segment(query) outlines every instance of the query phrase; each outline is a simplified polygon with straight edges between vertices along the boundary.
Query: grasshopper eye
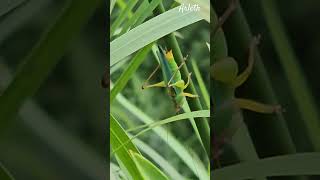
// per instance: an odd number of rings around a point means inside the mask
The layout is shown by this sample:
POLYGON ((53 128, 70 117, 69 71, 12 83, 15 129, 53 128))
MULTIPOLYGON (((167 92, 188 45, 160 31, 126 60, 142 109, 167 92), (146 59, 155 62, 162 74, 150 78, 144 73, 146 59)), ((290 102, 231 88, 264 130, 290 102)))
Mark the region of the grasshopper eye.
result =
POLYGON ((214 64, 211 68, 211 75, 215 80, 230 84, 234 82, 237 76, 238 72, 238 67, 237 63, 233 58, 229 57, 226 58, 222 60, 220 60, 214 64))

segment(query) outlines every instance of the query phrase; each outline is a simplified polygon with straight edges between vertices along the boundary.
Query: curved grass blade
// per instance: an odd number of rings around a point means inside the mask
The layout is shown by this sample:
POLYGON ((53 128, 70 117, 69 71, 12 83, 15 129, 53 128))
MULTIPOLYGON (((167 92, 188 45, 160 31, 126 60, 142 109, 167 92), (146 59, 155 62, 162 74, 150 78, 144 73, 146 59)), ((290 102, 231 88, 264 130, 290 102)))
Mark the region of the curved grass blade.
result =
POLYGON ((138 68, 145 59, 146 55, 148 54, 152 47, 153 43, 151 43, 139 51, 133 58, 128 67, 121 75, 116 82, 110 93, 110 103, 112 103, 117 94, 123 89, 129 80, 132 75, 138 68))
POLYGON ((1 162, 0 163, 0 179, 3 180, 14 180, 14 179, 10 172, 3 166, 1 162))
POLYGON ((27 0, 28 2, 29 3, 24 3, 20 6, 19 7, 14 9, 14 12, 7 13, 5 17, 0 20, 0 27, 1 31, 0 36, 0 44, 8 37, 14 33, 14 32, 19 31, 19 27, 20 27, 27 23, 38 13, 46 7, 52 2, 49 0, 27 0))
POLYGON ((111 42, 110 47, 111 51, 110 56, 111 60, 110 61, 110 66, 112 66, 122 59, 138 50, 143 47, 168 34, 186 26, 201 20, 203 18, 199 14, 195 12, 191 12, 181 13, 178 8, 174 8, 158 16, 157 16, 126 33, 111 42))
POLYGON ((136 147, 130 140, 128 136, 122 128, 121 126, 115 118, 111 115, 110 116, 110 144, 113 150, 118 148, 118 150, 115 154, 117 158, 118 162, 123 169, 124 167, 127 173, 134 179, 142 179, 142 176, 130 154, 129 151, 131 151, 139 154, 140 153, 136 147))
POLYGON ((115 5, 116 1, 117 0, 111 0, 110 3, 110 14, 111 14, 115 5))
POLYGON ((204 117, 210 117, 210 111, 208 110, 199 110, 201 111, 197 111, 189 112, 181 114, 159 121, 144 125, 145 129, 141 131, 132 137, 126 142, 113 151, 112 154, 116 153, 116 152, 128 143, 129 143, 134 139, 148 131, 151 130, 156 127, 166 124, 170 123, 187 119, 191 118, 204 117))
POLYGON ((131 11, 138 1, 139 0, 130 0, 128 4, 127 3, 126 7, 121 13, 111 26, 110 29, 110 37, 112 37, 117 29, 125 19, 127 17, 128 17, 129 12, 131 12, 131 11))
POLYGON ((273 43, 277 52, 279 59, 288 81, 294 99, 299 110, 299 113, 306 127, 308 136, 310 140, 315 151, 320 151, 320 118, 314 98, 310 92, 311 92, 304 75, 301 69, 301 65, 299 65, 299 61, 291 46, 284 27, 279 16, 276 6, 274 1, 270 0, 262 0, 261 2, 265 20, 269 29, 273 43))
POLYGON ((133 16, 124 24, 122 29, 119 35, 120 36, 125 33, 132 27, 133 27, 134 23, 136 23, 136 22, 139 18, 140 17, 144 14, 147 12, 145 12, 147 8, 149 5, 149 4, 148 0, 144 0, 139 7, 135 12, 133 16))
POLYGON ((151 147, 147 145, 147 144, 137 138, 134 141, 133 139, 134 144, 143 152, 146 154, 164 170, 171 178, 172 179, 187 179, 184 177, 165 159, 151 147))
MULTIPOLYGON (((75 0, 71 1, 72 2, 67 1, 66 6, 65 10, 64 8, 54 25, 49 27, 48 31, 44 33, 41 39, 31 52, 21 63, 22 65, 12 82, 2 95, 0 98, 0 119, 2 124, 6 124, 16 115, 18 110, 28 97, 32 96, 37 90, 45 79, 46 79, 50 72, 60 60, 71 39, 80 31, 95 11, 102 1, 100 0, 85 1, 81 3, 75 0)), ((6 126, 1 125, 1 129, 6 126)))
POLYGON ((130 153, 133 158, 134 161, 136 165, 140 171, 144 178, 142 179, 147 180, 169 180, 169 178, 155 166, 149 161, 145 158, 139 154, 134 152, 130 150, 130 153))
MULTIPOLYGON (((198 176, 198 178, 202 180, 206 180, 209 179, 206 168, 204 167, 203 163, 199 162, 196 162, 197 168, 197 172, 194 167, 195 161, 194 163, 193 159, 199 159, 199 158, 192 155, 190 153, 183 144, 182 144, 163 127, 157 127, 152 129, 164 142, 168 144, 168 145, 176 154, 189 168, 194 174, 198 176), (169 139, 169 141, 166 140, 169 139)), ((119 94, 116 99, 127 111, 131 113, 131 114, 127 116, 133 115, 139 120, 146 124, 149 124, 155 122, 153 119, 142 111, 132 104, 120 94, 119 94)))
POLYGON ((195 60, 193 58, 191 61, 192 63, 193 71, 198 82, 200 88, 201 94, 201 98, 202 96, 204 100, 207 108, 209 109, 210 107, 210 99, 209 94, 206 88, 206 86, 204 82, 198 67, 195 60))
POLYGON ((149 5, 147 9, 144 11, 146 12, 141 15, 143 16, 140 16, 136 23, 134 27, 135 27, 141 24, 147 17, 151 15, 153 10, 157 7, 160 2, 162 2, 162 0, 152 0, 152 1, 149 5))
POLYGON ((266 176, 270 177, 277 176, 287 176, 310 175, 320 175, 320 168, 319 164, 320 160, 320 153, 299 153, 301 154, 286 155, 268 158, 260 160, 253 161, 242 163, 236 164, 238 165, 233 165, 219 169, 211 173, 211 178, 216 179, 232 180, 236 179, 240 180, 245 179, 252 179, 257 177, 266 176))

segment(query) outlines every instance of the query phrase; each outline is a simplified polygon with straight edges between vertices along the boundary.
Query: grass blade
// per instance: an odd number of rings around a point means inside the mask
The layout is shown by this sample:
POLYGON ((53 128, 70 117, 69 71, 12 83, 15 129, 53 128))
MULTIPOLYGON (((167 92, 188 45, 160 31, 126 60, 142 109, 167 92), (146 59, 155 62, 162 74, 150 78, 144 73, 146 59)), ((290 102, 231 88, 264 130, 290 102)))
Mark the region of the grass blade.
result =
POLYGON ((118 149, 115 153, 116 156, 119 164, 122 165, 133 179, 143 179, 142 176, 135 163, 131 156, 129 151, 134 152, 139 154, 140 153, 136 147, 130 140, 128 136, 125 132, 124 130, 115 118, 111 115, 110 116, 110 144, 113 150, 118 149))
POLYGON ((110 3, 110 14, 111 14, 115 5, 116 1, 117 0, 111 0, 110 3))
POLYGON ((206 88, 206 84, 205 86, 203 79, 201 75, 198 67, 195 60, 193 59, 191 60, 192 64, 193 70, 194 73, 200 88, 201 92, 201 96, 204 100, 207 108, 209 109, 210 107, 210 99, 209 94, 206 88))
POLYGON ((320 175, 320 168, 319 164, 320 160, 320 153, 301 153, 299 154, 278 156, 255 161, 252 161, 229 166, 215 171, 211 174, 214 180, 215 179, 233 180, 236 179, 240 180, 243 179, 251 179, 262 176, 266 176, 270 177, 275 176, 286 176, 309 175, 320 175))
POLYGON ((298 62, 298 60, 289 42, 289 40, 285 32, 285 29, 278 14, 276 9, 275 2, 271 0, 265 0, 261 1, 265 19, 268 27, 280 61, 285 72, 292 93, 299 110, 299 113, 306 127, 309 138, 315 151, 320 151, 320 138, 319 134, 320 130, 320 122, 319 115, 316 108, 317 107, 313 97, 311 94, 305 78, 298 62))
POLYGON ((110 66, 112 66, 121 60, 125 57, 131 54, 150 43, 168 34, 186 26, 201 20, 201 16, 195 12, 191 12, 183 13, 179 12, 178 8, 174 8, 142 24, 112 41, 110 47, 111 50, 110 55, 111 60, 110 61, 110 66))
POLYGON ((143 176, 145 180, 151 180, 155 179, 160 180, 169 180, 168 177, 155 166, 149 161, 145 158, 139 154, 132 151, 130 151, 131 155, 132 156, 135 163, 138 168, 143 176))
MULTIPOLYGON (((198 158, 191 158, 193 157, 180 141, 179 141, 173 136, 169 133, 167 131, 164 127, 157 127, 152 129, 164 142, 168 144, 168 145, 184 163, 188 166, 190 170, 202 180, 206 180, 209 179, 206 169, 202 164, 203 163, 197 163, 197 172, 194 167, 194 163, 192 159, 200 159, 198 158), (166 140, 169 139, 169 141, 166 140)), ((149 124, 155 122, 154 120, 142 111, 132 104, 120 94, 116 98, 119 103, 125 107, 127 111, 131 113, 132 114, 128 114, 128 116, 132 115, 134 116, 145 124, 149 124)))
POLYGON ((110 29, 110 37, 112 37, 117 29, 125 19, 131 11, 138 1, 139 0, 130 0, 126 7, 121 13, 111 26, 110 29))
POLYGON ((180 175, 179 173, 172 165, 151 147, 142 141, 138 139, 136 139, 132 142, 138 146, 138 148, 146 154, 163 169, 171 178, 172 179, 187 179, 180 175))
MULTIPOLYGON (((44 33, 41 39, 28 56, 22 61, 22 65, 13 81, 5 91, 0 98, 0 115, 1 123, 6 124, 15 116, 17 111, 27 98, 33 95, 37 90, 45 79, 46 79, 50 72, 60 60, 72 37, 80 31, 102 1, 100 0, 85 1, 82 3, 75 0, 67 3, 67 8, 65 8, 53 26, 49 27, 48 31, 44 33)), ((5 128, 2 124, 0 128, 5 128)))
POLYGON ((131 26, 132 28, 134 24, 139 18, 140 17, 144 14, 146 13, 146 9, 149 5, 149 4, 148 0, 144 0, 142 3, 131 18, 128 20, 126 24, 124 24, 124 25, 119 35, 120 35, 120 36, 128 31, 131 26))
POLYGON ((130 78, 135 72, 141 64, 145 59, 146 56, 151 49, 153 44, 150 44, 148 45, 137 53, 135 57, 134 57, 126 70, 122 73, 120 77, 115 84, 114 88, 111 90, 110 95, 110 103, 112 103, 117 94, 123 89, 129 80, 130 78))
POLYGON ((3 180, 14 180, 13 176, 12 176, 8 170, 3 166, 1 162, 0 163, 0 179, 3 180))
POLYGON ((153 10, 158 6, 161 1, 162 3, 162 0, 152 0, 152 1, 148 7, 139 19, 138 18, 136 25, 135 23, 135 27, 141 24, 147 17, 151 15, 153 10))

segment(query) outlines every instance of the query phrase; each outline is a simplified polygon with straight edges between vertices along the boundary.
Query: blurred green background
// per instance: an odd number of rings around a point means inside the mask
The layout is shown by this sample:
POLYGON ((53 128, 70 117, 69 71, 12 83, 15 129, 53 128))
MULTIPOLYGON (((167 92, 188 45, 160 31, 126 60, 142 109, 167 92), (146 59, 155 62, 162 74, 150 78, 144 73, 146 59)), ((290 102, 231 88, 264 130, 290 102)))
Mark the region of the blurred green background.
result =
MULTIPOLYGON (((24 104, 15 120, 11 120, 9 125, 0 124, 6 127, 4 131, 0 132, 0 161, 12 174, 17 179, 105 179, 108 171, 107 164, 107 124, 106 119, 107 91, 101 88, 100 81, 108 59, 106 32, 107 12, 105 4, 101 3, 85 27, 72 40, 59 63, 55 67, 48 78, 41 86, 37 93, 24 104)), ((7 87, 23 58, 30 53, 31 48, 39 41, 41 34, 53 25, 54 21, 66 4, 72 2, 65 0, 0 0, 0 93, 7 87)))

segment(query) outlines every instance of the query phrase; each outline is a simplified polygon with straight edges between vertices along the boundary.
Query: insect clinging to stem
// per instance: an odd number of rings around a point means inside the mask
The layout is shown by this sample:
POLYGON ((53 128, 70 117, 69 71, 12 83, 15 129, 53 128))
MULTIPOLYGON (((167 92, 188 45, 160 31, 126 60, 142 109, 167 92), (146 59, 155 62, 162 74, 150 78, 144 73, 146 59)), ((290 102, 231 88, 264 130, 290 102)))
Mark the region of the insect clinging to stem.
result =
MULTIPOLYGON (((255 51, 260 39, 260 35, 252 38, 249 47, 248 64, 244 71, 238 74, 239 69, 237 63, 234 58, 228 56, 226 48, 216 49, 213 61, 214 63, 211 67, 210 73, 211 71, 213 94, 213 117, 214 121, 213 130, 211 136, 213 159, 217 161, 219 167, 219 157, 222 152, 221 147, 232 139, 234 135, 241 126, 243 120, 240 109, 250 110, 256 112, 269 114, 276 113, 280 113, 282 110, 281 106, 277 105, 269 105, 257 102, 252 100, 235 97, 236 88, 243 84, 249 77, 253 69, 254 63, 255 51)), ((214 27, 212 38, 215 39, 217 38, 224 39, 223 33, 217 33, 220 31, 223 24, 236 9, 239 4, 239 0, 231 0, 229 6, 222 16, 219 19, 215 28, 214 27)), ((227 45, 226 44, 224 43, 219 45, 222 47, 227 45)))
POLYGON ((281 106, 277 105, 269 105, 247 99, 235 97, 235 92, 236 88, 243 84, 247 80, 251 73, 253 68, 254 62, 254 53, 260 39, 260 34, 252 39, 250 44, 249 51, 248 64, 246 68, 242 73, 238 74, 238 65, 236 61, 231 57, 225 57, 218 60, 212 65, 211 70, 211 75, 214 81, 213 86, 213 90, 214 100, 213 104, 215 121, 214 128, 214 134, 213 145, 218 146, 213 148, 215 155, 219 155, 217 147, 219 147, 219 142, 223 143, 227 140, 232 138, 242 122, 240 117, 240 109, 243 109, 265 114, 280 113, 282 110, 281 106))
POLYGON ((152 72, 143 85, 142 88, 143 89, 155 87, 160 87, 167 88, 169 94, 172 98, 176 108, 176 112, 179 112, 184 102, 184 97, 196 98, 199 96, 189 93, 183 91, 189 86, 191 79, 191 73, 189 73, 188 77, 187 82, 184 81, 181 76, 180 70, 182 66, 186 63, 186 58, 184 59, 182 63, 178 66, 175 60, 173 55, 172 50, 166 51, 160 46, 158 46, 157 56, 158 56, 160 63, 153 72, 152 72), (148 85, 147 84, 147 83, 156 72, 159 68, 161 68, 163 77, 163 81, 154 84, 148 85))

